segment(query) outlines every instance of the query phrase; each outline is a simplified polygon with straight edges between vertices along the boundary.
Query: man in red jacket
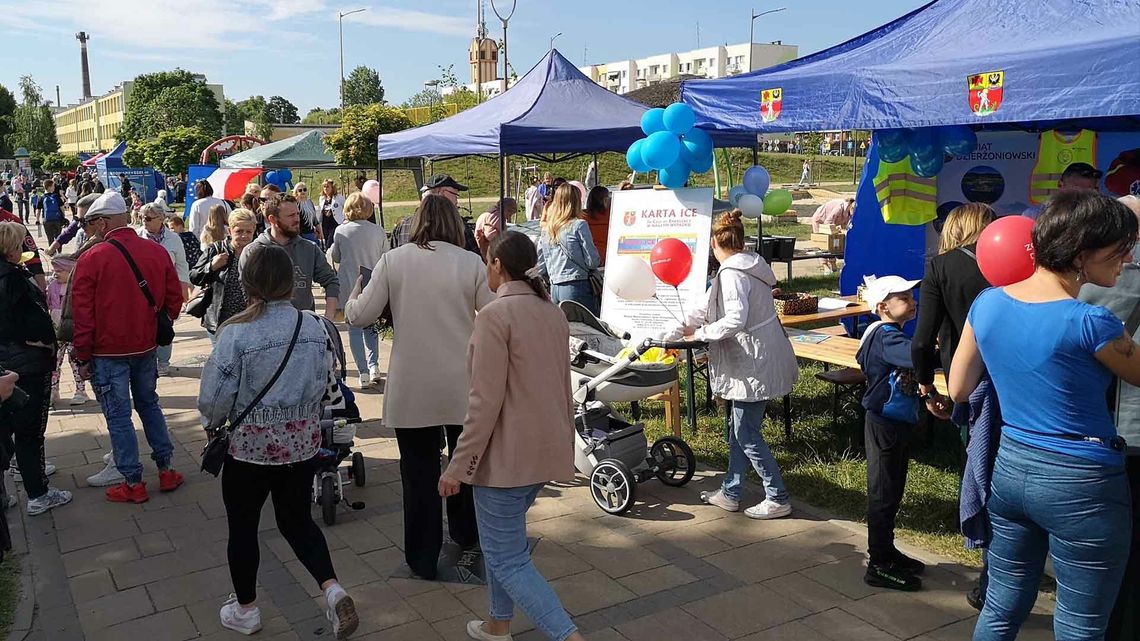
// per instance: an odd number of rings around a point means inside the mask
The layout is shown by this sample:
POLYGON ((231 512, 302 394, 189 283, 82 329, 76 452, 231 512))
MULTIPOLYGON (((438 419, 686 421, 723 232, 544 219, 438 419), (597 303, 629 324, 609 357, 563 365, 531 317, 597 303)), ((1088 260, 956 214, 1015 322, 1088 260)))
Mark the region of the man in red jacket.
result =
POLYGON ((104 239, 81 256, 73 273, 72 298, 75 358, 83 378, 90 378, 109 428, 115 465, 126 481, 105 491, 108 501, 140 503, 148 500, 131 412, 132 397, 159 472, 160 491, 171 491, 182 485, 183 477, 171 467, 173 448, 157 394, 156 310, 150 306, 127 260, 114 243, 120 244, 135 262, 154 301, 172 320, 178 316, 182 302, 181 286, 168 252, 161 246, 137 235, 129 226, 128 207, 120 194, 109 190, 91 205, 83 219, 86 234, 104 239))

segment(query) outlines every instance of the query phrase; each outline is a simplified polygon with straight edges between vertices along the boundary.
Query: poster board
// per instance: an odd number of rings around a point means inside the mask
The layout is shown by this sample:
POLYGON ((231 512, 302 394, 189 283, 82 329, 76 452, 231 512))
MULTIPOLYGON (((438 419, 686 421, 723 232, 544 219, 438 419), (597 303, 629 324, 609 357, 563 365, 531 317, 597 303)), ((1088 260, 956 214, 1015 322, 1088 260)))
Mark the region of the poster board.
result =
POLYGON ((693 265, 689 276, 677 289, 658 281, 657 298, 646 301, 629 301, 619 298, 607 288, 603 291, 601 309, 602 320, 635 336, 655 334, 679 324, 683 308, 687 313, 705 298, 712 221, 713 191, 710 187, 674 190, 641 189, 614 192, 611 201, 606 263, 610 265, 617 256, 636 256, 649 262, 651 250, 663 238, 678 238, 693 251, 693 265))

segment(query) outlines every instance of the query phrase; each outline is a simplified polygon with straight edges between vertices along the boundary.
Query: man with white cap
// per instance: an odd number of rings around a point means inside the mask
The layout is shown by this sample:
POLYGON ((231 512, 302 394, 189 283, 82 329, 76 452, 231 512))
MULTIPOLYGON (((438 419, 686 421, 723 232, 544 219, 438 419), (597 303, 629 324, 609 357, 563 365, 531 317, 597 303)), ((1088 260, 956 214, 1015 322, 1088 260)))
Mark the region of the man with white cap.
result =
POLYGON ((106 490, 108 501, 140 503, 150 500, 142 474, 136 435, 131 416, 132 402, 140 417, 159 472, 160 491, 177 490, 184 478, 171 467, 173 448, 156 390, 158 313, 164 313, 172 320, 178 317, 182 303, 181 285, 167 250, 155 243, 141 237, 129 225, 128 207, 120 194, 111 190, 100 196, 83 217, 86 234, 104 239, 81 255, 73 274, 72 295, 74 356, 84 379, 91 379, 108 425, 116 467, 126 480, 106 490))

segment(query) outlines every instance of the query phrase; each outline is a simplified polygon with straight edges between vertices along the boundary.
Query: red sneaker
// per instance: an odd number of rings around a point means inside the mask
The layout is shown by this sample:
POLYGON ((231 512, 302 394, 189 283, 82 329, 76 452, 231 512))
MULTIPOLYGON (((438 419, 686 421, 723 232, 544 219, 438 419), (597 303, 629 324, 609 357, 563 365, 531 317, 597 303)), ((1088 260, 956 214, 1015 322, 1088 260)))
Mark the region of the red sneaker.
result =
POLYGON ((184 480, 183 475, 172 469, 159 471, 160 492, 167 492, 173 491, 183 484, 184 480))
POLYGON ((140 482, 136 484, 131 484, 124 482, 109 488, 105 492, 107 500, 111 502, 136 503, 137 504, 146 502, 150 499, 146 489, 145 482, 140 482))

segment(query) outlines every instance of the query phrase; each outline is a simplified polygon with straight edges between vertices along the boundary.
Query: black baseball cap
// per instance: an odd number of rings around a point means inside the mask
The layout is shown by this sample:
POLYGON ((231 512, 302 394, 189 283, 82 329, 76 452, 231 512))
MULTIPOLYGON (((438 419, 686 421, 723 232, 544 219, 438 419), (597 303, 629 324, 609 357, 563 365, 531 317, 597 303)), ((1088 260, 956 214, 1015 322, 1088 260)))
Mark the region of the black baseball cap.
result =
POLYGON ((1068 177, 1077 176, 1088 179, 1098 180, 1103 177, 1104 173, 1087 163, 1079 162, 1068 165, 1062 174, 1062 179, 1068 177))
POLYGON ((424 189, 429 190, 444 187, 450 187, 460 192, 469 190, 467 186, 459 183, 453 179, 449 174, 436 174, 429 177, 425 182, 424 189))

